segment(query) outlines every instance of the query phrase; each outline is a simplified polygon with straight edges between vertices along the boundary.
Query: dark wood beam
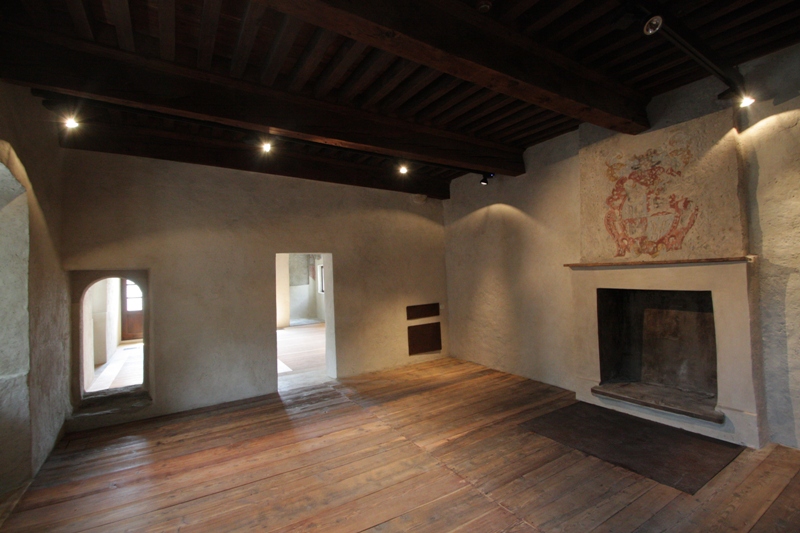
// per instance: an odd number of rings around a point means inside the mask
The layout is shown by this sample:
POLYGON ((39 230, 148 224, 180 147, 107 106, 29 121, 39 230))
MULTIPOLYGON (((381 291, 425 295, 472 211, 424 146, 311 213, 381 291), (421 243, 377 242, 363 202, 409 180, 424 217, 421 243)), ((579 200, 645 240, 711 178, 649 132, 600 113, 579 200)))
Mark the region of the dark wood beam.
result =
POLYGON ((203 6, 200 31, 198 39, 198 68, 208 71, 211 67, 220 15, 222 0, 205 0, 203 6))
POLYGON ((299 58, 289 77, 289 81, 288 86, 289 90, 294 92, 302 90, 305 85, 316 70, 324 56, 326 52, 337 36, 335 33, 319 28, 315 32, 303 53, 299 58))
POLYGON ((175 61, 176 39, 175 0, 159 0, 158 8, 159 30, 159 46, 161 59, 168 61, 175 61))
POLYGON ((268 154, 264 154, 258 146, 252 146, 152 128, 116 124, 89 123, 81 125, 80 131, 61 130, 60 145, 65 148, 104 152, 196 164, 350 185, 426 195, 433 198, 444 199, 449 198, 449 183, 431 179, 417 178, 413 176, 402 177, 392 171, 375 167, 306 154, 296 154, 291 151, 282 151, 279 144, 268 154))
POLYGON ((0 78, 31 87, 177 116, 228 125, 239 128, 434 164, 514 175, 524 173, 521 150, 377 114, 274 90, 263 86, 114 50, 83 41, 46 34, 34 38, 12 28, 3 28, 4 38, 0 40, 0 78), (46 35, 61 46, 41 41, 46 35))
POLYGON ((242 77, 247 67, 252 49, 259 31, 262 25, 264 16, 267 10, 265 6, 251 0, 248 3, 243 19, 238 38, 236 47, 232 57, 231 66, 231 76, 238 78, 242 77))
POLYGON ((87 14, 85 0, 67 0, 67 7, 77 35, 81 38, 92 41, 94 40, 94 34, 87 14))
POLYGON ((283 15, 280 25, 277 31, 263 67, 261 75, 261 82, 266 85, 271 86, 275 81, 280 71, 303 24, 302 20, 287 15, 283 15))
POLYGON ((129 4, 128 0, 109 0, 111 12, 111 19, 115 27, 119 46, 123 50, 131 52, 135 52, 135 44, 129 4))
POLYGON ((490 89, 580 120, 625 133, 639 133, 649 127, 645 111, 646 97, 604 76, 535 43, 529 38, 486 16, 459 0, 410 0, 402 3, 389 0, 372 0, 368 2, 353 0, 258 0, 271 8, 370 45, 490 89))

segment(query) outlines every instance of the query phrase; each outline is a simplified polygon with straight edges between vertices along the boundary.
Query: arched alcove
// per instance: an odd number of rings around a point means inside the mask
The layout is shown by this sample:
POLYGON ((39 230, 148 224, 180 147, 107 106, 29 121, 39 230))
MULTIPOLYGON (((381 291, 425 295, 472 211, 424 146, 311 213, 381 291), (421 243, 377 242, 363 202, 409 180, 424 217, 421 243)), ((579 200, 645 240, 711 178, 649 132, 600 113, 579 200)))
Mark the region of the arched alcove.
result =
POLYGON ((150 390, 149 337, 149 288, 147 271, 137 270, 99 270, 95 271, 70 271, 72 323, 72 388, 73 402, 79 407, 84 407, 104 398, 116 399, 132 396, 138 399, 150 390), (125 364, 141 364, 141 379, 134 382, 130 379, 117 379, 125 364), (130 311, 139 315, 138 335, 125 335, 125 314, 130 311), (120 353, 129 349, 139 353, 120 353))

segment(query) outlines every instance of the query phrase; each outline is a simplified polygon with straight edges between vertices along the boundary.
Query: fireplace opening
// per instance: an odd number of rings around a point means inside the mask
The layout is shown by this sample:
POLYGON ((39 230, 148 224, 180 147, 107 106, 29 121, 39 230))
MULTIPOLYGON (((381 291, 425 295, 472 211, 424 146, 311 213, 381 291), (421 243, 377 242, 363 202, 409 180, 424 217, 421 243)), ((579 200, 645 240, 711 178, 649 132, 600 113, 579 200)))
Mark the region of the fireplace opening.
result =
POLYGON ((717 396, 717 359, 712 298, 710 291, 674 291, 652 290, 597 289, 598 330, 601 382, 591 390, 596 394, 719 423, 724 422, 724 415, 716 410, 717 396))

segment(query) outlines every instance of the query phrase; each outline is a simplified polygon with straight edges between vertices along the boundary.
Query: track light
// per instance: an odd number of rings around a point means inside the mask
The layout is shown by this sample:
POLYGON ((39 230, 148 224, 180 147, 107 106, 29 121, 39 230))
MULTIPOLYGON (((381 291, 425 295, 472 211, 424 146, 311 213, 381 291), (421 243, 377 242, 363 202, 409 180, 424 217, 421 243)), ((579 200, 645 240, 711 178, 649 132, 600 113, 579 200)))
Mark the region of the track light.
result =
POLYGON ((644 26, 643 31, 645 35, 649 36, 653 35, 658 32, 661 28, 663 24, 663 17, 656 15, 647 20, 644 26))
POLYGON ((66 128, 71 129, 77 128, 80 125, 74 117, 70 117, 66 119, 64 123, 66 128))
POLYGON ((745 108, 743 107, 748 107, 754 103, 755 99, 749 96, 745 95, 741 97, 740 107, 745 108))
POLYGON ((483 185, 488 185, 489 181, 489 179, 494 177, 494 175, 496 174, 487 172, 482 174, 482 179, 480 180, 480 184, 483 185))

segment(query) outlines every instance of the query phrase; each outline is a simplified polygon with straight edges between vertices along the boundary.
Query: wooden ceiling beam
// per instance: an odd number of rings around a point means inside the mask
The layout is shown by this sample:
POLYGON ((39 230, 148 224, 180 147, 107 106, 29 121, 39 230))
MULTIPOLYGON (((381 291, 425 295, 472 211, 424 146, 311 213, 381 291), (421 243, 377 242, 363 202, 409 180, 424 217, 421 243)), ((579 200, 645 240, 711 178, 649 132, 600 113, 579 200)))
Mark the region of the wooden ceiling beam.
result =
POLYGON ((400 178, 394 173, 375 167, 308 154, 296 154, 289 150, 282 151, 279 146, 268 154, 263 154, 259 147, 151 128, 116 124, 90 123, 81 128, 80 132, 62 130, 59 137, 60 145, 65 148, 94 151, 158 159, 320 181, 417 194, 424 194, 432 198, 445 199, 449 197, 449 183, 429 179, 408 177, 400 178))
POLYGON ((130 52, 135 52, 135 44, 129 4, 129 0, 109 0, 111 12, 110 17, 116 29, 118 44, 121 49, 130 52))
POLYGON ((67 0, 66 2, 69 13, 74 25, 76 33, 80 38, 92 41, 94 40, 94 35, 91 24, 88 17, 86 7, 85 0, 67 0))
POLYGON ((4 27, 4 38, 0 40, 0 78, 30 87, 187 118, 217 123, 254 131, 440 165, 517 175, 524 172, 521 150, 498 144, 352 108, 278 91, 259 85, 118 51, 83 41, 48 35, 55 43, 42 42, 43 35, 35 39, 11 28, 4 27))
POLYGON ((625 133, 639 133, 649 127, 645 110, 647 97, 540 45, 501 23, 479 13, 459 0, 410 0, 402 3, 389 0, 373 0, 366 2, 351 0, 258 0, 271 8, 394 54, 490 89, 580 120, 625 133))
POLYGON ((246 8, 231 63, 231 76, 237 78, 241 78, 246 70, 255 41, 262 25, 264 16, 267 10, 265 6, 254 1, 250 0, 246 8))
POLYGON ((200 31, 198 39, 198 53, 197 62, 198 68, 205 70, 209 70, 212 64, 213 56, 220 16, 222 0, 204 0, 201 21, 200 31))
POLYGON ((174 61, 176 49, 176 11, 175 0, 158 0, 158 20, 159 26, 158 30, 160 55, 161 59, 168 61, 174 61))

